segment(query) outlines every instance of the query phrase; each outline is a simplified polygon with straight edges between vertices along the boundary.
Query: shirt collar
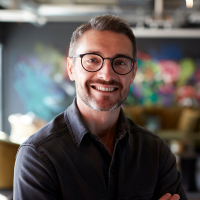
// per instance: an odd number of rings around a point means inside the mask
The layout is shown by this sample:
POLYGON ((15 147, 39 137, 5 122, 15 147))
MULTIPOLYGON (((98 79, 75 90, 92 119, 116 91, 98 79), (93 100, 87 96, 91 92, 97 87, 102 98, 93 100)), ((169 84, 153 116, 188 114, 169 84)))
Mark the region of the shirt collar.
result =
MULTIPOLYGON (((76 100, 76 98, 74 98, 73 103, 65 110, 64 115, 65 120, 69 130, 71 136, 73 140, 73 141, 77 147, 80 147, 81 142, 84 136, 89 133, 92 134, 88 128, 82 117, 77 105, 76 100)), ((120 113, 118 121, 118 126, 116 135, 117 139, 121 139, 126 135, 127 135, 129 140, 129 137, 130 129, 122 108, 120 109, 120 113)), ((130 145, 130 140, 129 143, 130 145)))

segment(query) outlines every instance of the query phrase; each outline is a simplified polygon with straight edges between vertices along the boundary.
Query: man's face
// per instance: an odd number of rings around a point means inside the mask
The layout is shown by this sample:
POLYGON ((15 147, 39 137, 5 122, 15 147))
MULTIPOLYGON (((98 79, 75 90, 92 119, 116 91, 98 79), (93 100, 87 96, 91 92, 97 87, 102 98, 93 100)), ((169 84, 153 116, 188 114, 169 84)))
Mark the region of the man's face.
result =
MULTIPOLYGON (((120 75, 115 73, 112 68, 110 60, 106 59, 103 66, 99 71, 95 72, 89 72, 84 69, 81 64, 81 58, 78 56, 73 64, 72 58, 69 58, 68 63, 68 67, 69 75, 71 80, 75 80, 77 95, 77 100, 78 104, 85 106, 86 105, 95 110, 106 111, 114 110, 122 104, 126 98, 128 94, 130 86, 134 79, 137 68, 137 63, 135 63, 134 69, 130 73, 126 75, 120 75)), ((124 55, 133 58, 132 55, 133 48, 131 42, 127 36, 110 31, 103 31, 89 30, 84 33, 79 39, 78 44, 76 51, 76 55, 80 54, 91 53, 96 53, 100 55, 105 58, 113 58, 119 55, 124 55)))

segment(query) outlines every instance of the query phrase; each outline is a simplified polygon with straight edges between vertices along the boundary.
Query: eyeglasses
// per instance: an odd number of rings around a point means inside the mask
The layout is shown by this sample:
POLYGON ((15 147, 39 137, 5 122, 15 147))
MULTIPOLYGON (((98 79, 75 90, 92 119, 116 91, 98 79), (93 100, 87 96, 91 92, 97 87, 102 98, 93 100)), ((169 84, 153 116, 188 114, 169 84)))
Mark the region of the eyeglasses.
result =
POLYGON ((122 75, 126 75, 126 74, 130 73, 134 66, 135 60, 129 57, 123 56, 118 56, 114 58, 104 58, 100 55, 93 53, 87 53, 85 54, 81 54, 73 56, 72 57, 72 58, 81 57, 81 62, 82 66, 86 71, 91 72, 95 72, 99 71, 102 67, 105 59, 109 59, 111 61, 111 65, 115 73, 122 75))

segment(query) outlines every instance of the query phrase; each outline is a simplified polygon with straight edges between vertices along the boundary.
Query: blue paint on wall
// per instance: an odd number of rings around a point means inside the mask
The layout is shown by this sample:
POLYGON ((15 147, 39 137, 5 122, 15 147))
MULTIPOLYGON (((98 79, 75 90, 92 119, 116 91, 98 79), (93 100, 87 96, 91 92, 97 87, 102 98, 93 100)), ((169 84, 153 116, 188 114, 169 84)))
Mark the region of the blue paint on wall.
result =
POLYGON ((183 58, 183 54, 181 49, 179 45, 170 43, 171 44, 167 44, 165 43, 159 46, 161 47, 159 49, 151 48, 150 51, 150 55, 155 59, 160 60, 164 59, 173 60, 179 60, 183 58))

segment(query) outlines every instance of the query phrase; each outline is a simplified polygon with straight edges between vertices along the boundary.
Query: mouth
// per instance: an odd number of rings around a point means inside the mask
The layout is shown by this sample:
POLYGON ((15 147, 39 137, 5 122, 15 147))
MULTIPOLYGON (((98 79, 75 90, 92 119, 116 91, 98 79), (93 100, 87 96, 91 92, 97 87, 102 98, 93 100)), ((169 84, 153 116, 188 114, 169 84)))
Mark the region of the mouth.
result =
POLYGON ((108 87, 104 86, 99 86, 91 85, 92 88, 99 91, 107 92, 111 92, 115 91, 119 89, 118 87, 108 86, 110 87, 106 86, 108 87))

